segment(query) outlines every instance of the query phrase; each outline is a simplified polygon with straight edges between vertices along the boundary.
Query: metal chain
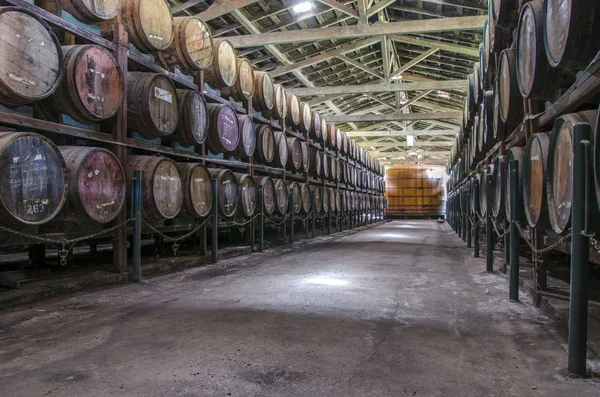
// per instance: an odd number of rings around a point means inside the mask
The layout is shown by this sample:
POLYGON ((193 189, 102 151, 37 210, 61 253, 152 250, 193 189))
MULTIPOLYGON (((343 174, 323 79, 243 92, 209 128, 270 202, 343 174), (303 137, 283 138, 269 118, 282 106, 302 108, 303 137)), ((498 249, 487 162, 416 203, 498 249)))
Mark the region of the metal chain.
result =
POLYGON ((312 215, 313 211, 311 210, 307 215, 305 218, 298 218, 299 221, 304 222, 308 220, 312 215))
POLYGON ((281 222, 277 222, 270 220, 272 219, 266 218, 266 222, 267 222, 274 225, 278 226, 278 227, 284 224, 287 220, 289 216, 289 214, 286 214, 281 222))
POLYGON ((136 220, 135 218, 131 218, 121 223, 99 232, 69 240, 70 239, 57 240, 33 235, 10 229, 0 225, 0 230, 19 236, 40 242, 41 243, 45 243, 61 245, 61 248, 58 252, 61 266, 65 266, 67 262, 67 257, 74 245, 80 242, 105 235, 136 220), (66 248, 67 244, 71 247, 66 248))
POLYGON ((566 235, 562 237, 554 243, 548 246, 541 249, 535 248, 533 243, 526 235, 519 222, 514 222, 521 236, 525 241, 528 245, 534 254, 538 259, 542 255, 553 250, 562 244, 568 241, 572 235, 572 231, 573 230, 569 229, 566 235))
POLYGON ((589 234, 584 231, 582 231, 581 234, 582 236, 587 237, 594 248, 595 249, 599 252, 600 252, 600 244, 595 238, 595 234, 594 232, 590 232, 589 234))
POLYGON ((499 240, 505 237, 510 232, 510 228, 508 226, 505 230, 504 233, 500 233, 498 229, 495 221, 492 221, 492 224, 495 232, 499 240))
POLYGON ((144 221, 145 226, 152 230, 153 232, 157 234, 161 237, 168 242, 173 242, 172 248, 175 257, 181 244, 179 243, 183 240, 191 236, 197 232, 208 222, 209 218, 206 218, 203 222, 194 229, 188 233, 182 236, 172 237, 166 235, 158 230, 145 220, 144 221))
POLYGON ((256 215, 248 220, 244 222, 240 223, 233 221, 229 222, 233 224, 233 226, 245 226, 250 223, 256 219, 261 215, 259 214, 256 215))

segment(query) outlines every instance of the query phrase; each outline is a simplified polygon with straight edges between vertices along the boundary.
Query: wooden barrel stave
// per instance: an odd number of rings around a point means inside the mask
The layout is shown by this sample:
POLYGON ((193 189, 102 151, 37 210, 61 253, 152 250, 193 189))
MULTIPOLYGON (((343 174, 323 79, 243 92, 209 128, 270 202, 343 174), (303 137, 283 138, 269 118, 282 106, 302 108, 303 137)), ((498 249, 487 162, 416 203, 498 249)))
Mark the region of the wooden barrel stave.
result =
POLYGON ((507 180, 506 175, 508 172, 508 160, 507 156, 497 156, 494 163, 494 173, 493 175, 494 181, 492 201, 492 214, 498 223, 505 220, 505 200, 507 200, 506 194, 506 182, 507 180))
POLYGON ((509 28, 516 28, 518 23, 519 7, 519 0, 491 0, 490 5, 492 18, 498 25, 509 28))
POLYGON ((273 160, 273 165, 278 168, 285 168, 287 163, 289 154, 288 149, 286 137, 284 132, 279 131, 274 131, 275 154, 273 160))
POLYGON ((218 210, 221 217, 229 219, 235 215, 238 209, 239 193, 238 182, 235 174, 231 170, 225 169, 218 169, 208 168, 212 178, 217 180, 218 194, 218 210))
POLYGON ((66 11, 80 21, 89 24, 95 24, 112 20, 118 15, 122 7, 123 0, 104 0, 99 4, 94 1, 86 0, 44 0, 37 5, 57 15, 60 10, 66 11))
POLYGON ((211 87, 219 89, 231 87, 236 83, 237 77, 237 60, 236 51, 229 41, 222 39, 215 39, 213 42, 213 55, 212 62, 209 67, 205 70, 204 74, 205 82, 209 84, 211 87))
POLYGON ((314 177, 320 179, 322 174, 322 152, 316 149, 312 148, 310 150, 310 174, 314 177))
POLYGON ((252 64, 248 58, 238 58, 237 61, 236 70, 237 76, 234 84, 230 87, 225 87, 221 88, 221 92, 222 96, 230 96, 238 101, 246 101, 253 98, 255 90, 255 78, 252 64))
POLYGON ((309 137, 314 140, 320 140, 322 137, 322 123, 320 113, 316 111, 312 111, 311 122, 311 126, 309 134, 309 137))
POLYGON ((158 53, 158 56, 163 66, 169 70, 177 68, 182 71, 192 73, 205 70, 212 64, 213 58, 213 41, 210 33, 210 29, 203 20, 196 16, 174 17, 174 39, 168 48, 158 53))
POLYGON ((166 50, 170 46, 174 39, 174 22, 170 12, 170 8, 166 0, 123 0, 123 4, 121 10, 122 21, 129 34, 130 41, 140 51, 146 53, 152 53, 166 50))
POLYGON ((251 116, 243 115, 238 115, 239 135, 240 136, 238 145, 234 152, 235 157, 240 159, 247 158, 253 156, 256 149, 257 143, 256 129, 251 116))
POLYGON ((314 194, 315 200, 315 212, 318 213, 322 213, 323 201, 323 199, 321 195, 321 188, 317 186, 310 186, 311 195, 312 194, 314 194))
POLYGON ((210 213, 212 206, 212 187, 211 185, 212 177, 208 169, 203 164, 197 163, 177 163, 177 168, 180 174, 183 188, 183 199, 182 215, 195 219, 199 219, 207 217, 210 213))
POLYGON ((302 163, 302 171, 307 172, 309 172, 310 168, 310 161, 311 159, 309 153, 309 146, 307 142, 301 142, 302 163))
POLYGON ((253 178, 249 174, 235 173, 238 184, 238 195, 239 195, 237 212, 244 217, 252 217, 254 214, 258 205, 257 200, 257 187, 253 178))
POLYGON ((262 176, 264 177, 254 177, 255 184, 258 189, 261 185, 263 188, 263 203, 264 213, 269 216, 273 214, 275 210, 276 205, 275 190, 275 186, 273 180, 269 177, 262 176))
POLYGON ((321 209, 322 213, 327 214, 329 210, 330 205, 329 202, 329 194, 327 188, 323 187, 319 187, 320 193, 322 200, 322 205, 321 209))
POLYGON ((301 115, 299 127, 301 132, 310 134, 312 125, 312 112, 310 106, 305 102, 300 102, 300 111, 301 115))
POLYGON ((299 126, 301 119, 301 115, 300 102, 297 96, 293 94, 287 93, 286 94, 287 109, 286 122, 291 126, 299 126))
POLYGON ((300 184, 296 182, 288 182, 287 185, 288 192, 289 192, 293 191, 294 199, 294 212, 295 214, 299 214, 301 212, 302 208, 302 200, 300 194, 300 184))
POLYGON ((270 126, 266 125, 258 125, 256 129, 256 133, 257 147, 256 151, 258 159, 263 163, 267 165, 271 164, 274 158, 275 154, 275 149, 276 147, 274 133, 270 126))
POLYGON ((215 154, 226 153, 231 153, 235 151, 238 146, 240 139, 240 130, 237 113, 231 106, 224 104, 215 104, 209 103, 207 107, 209 118, 209 131, 207 139, 208 148, 215 154))
POLYGON ((274 84, 274 103, 272 108, 269 112, 270 116, 278 120, 285 120, 287 113, 287 101, 285 89, 282 84, 274 84))
POLYGON ((544 228, 548 222, 547 193, 546 195, 547 166, 550 137, 545 133, 536 133, 531 136, 528 142, 523 165, 523 200, 526 219, 530 227, 535 228, 544 228))
POLYGON ((204 97, 199 91, 177 89, 177 96, 179 119, 175 132, 166 139, 177 141, 184 146, 194 146, 202 144, 206 141, 208 134, 208 112, 206 103, 204 97))
POLYGON ((287 161, 286 165, 288 170, 299 171, 302 167, 302 149, 301 144, 299 139, 295 137, 286 138, 288 157, 287 155, 287 161))
POLYGON ((254 71, 255 83, 253 106, 255 110, 268 112, 275 106, 275 88, 271 76, 266 72, 254 71))
POLYGON ((279 179, 274 179, 275 204, 276 202, 275 209, 275 213, 280 215, 284 215, 288 213, 289 205, 288 206, 289 198, 289 192, 287 186, 283 180, 279 179))

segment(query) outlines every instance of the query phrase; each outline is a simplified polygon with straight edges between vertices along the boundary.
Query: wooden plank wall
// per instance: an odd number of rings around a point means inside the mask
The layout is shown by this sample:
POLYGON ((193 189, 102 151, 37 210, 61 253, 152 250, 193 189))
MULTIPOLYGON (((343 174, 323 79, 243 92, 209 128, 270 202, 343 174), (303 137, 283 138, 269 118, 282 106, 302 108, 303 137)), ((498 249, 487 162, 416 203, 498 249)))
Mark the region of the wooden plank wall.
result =
POLYGON ((397 216, 415 216, 442 215, 444 211, 444 171, 443 167, 428 166, 423 165, 413 166, 398 166, 387 168, 385 177, 386 187, 385 196, 388 201, 388 215, 392 217, 397 216))

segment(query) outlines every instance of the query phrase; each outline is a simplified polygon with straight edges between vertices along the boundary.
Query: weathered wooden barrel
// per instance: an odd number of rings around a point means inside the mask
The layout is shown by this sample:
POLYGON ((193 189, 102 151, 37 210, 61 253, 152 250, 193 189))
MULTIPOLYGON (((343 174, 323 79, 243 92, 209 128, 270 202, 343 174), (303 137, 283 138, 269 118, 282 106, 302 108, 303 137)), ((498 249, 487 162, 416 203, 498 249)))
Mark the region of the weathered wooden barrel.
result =
POLYGON ((492 215, 497 221, 501 221, 505 220, 505 203, 504 201, 508 199, 506 196, 506 184, 507 180, 506 175, 508 172, 508 160, 507 156, 500 155, 496 157, 493 170, 494 170, 493 178, 494 182, 493 186, 492 207, 492 215))
POLYGON ((255 184, 257 189, 261 186, 263 186, 263 203, 264 213, 267 215, 271 215, 274 213, 276 205, 275 190, 275 185, 273 181, 270 177, 262 176, 264 177, 254 177, 255 184))
POLYGON ((336 128, 335 143, 334 148, 339 151, 341 148, 341 147, 342 141, 341 143, 342 137, 341 130, 338 128, 336 128))
POLYGON ((523 98, 520 92, 517 77, 517 60, 516 49, 510 48, 501 52, 499 59, 498 82, 498 93, 500 106, 499 111, 502 121, 511 126, 516 126, 523 120, 523 98))
POLYGON ((321 118, 320 113, 316 111, 312 111, 311 120, 311 127, 309 133, 309 137, 312 139, 316 140, 320 140, 322 136, 322 122, 321 118))
POLYGON ((66 11, 72 15, 78 20, 90 24, 105 22, 114 19, 119 13, 122 6, 123 0, 106 0, 98 4, 94 1, 88 0, 46 0, 45 2, 41 2, 39 6, 53 13, 56 13, 61 10, 66 11))
POLYGON ((285 168, 288 160, 289 154, 286 137, 284 132, 278 131, 274 131, 274 137, 275 153, 272 165, 278 168, 285 168))
POLYGON ((546 192, 547 168, 549 145, 550 140, 548 134, 544 133, 536 133, 531 136, 528 142, 523 165, 523 199, 525 215, 529 226, 533 228, 541 228, 545 227, 548 221, 547 196, 546 192))
POLYGON ((558 86, 558 74, 556 69, 552 68, 548 62, 545 51, 544 38, 544 31, 545 15, 543 2, 540 0, 534 0, 524 4, 521 10, 517 32, 516 44, 517 60, 517 80, 521 94, 524 98, 548 100, 554 95, 558 86))
POLYGON ((168 48, 158 53, 159 58, 163 66, 167 69, 177 68, 183 71, 192 73, 195 72, 205 70, 210 66, 213 60, 213 42, 209 27, 198 16, 174 17, 174 39, 168 48))
POLYGON ((327 188, 326 190, 328 198, 329 207, 331 208, 331 212, 334 213, 336 212, 336 200, 335 193, 334 189, 330 188, 327 188))
POLYGON ((481 175, 477 173, 473 174, 470 186, 470 213, 473 215, 477 215, 481 216, 480 201, 479 197, 480 189, 481 175))
POLYGON ((238 182, 235 174, 231 170, 225 169, 216 169, 208 168, 212 178, 217 180, 218 203, 217 204, 220 217, 229 218, 234 216, 238 209, 239 195, 239 191, 238 182))
POLYGON ((517 200, 519 218, 518 220, 524 219, 525 215, 524 214, 522 194, 523 184, 523 172, 524 164, 525 148, 519 147, 514 147, 509 149, 506 155, 507 171, 504 176, 504 183, 505 195, 504 193, 505 201, 504 199, 505 215, 507 220, 511 220, 511 216, 510 199, 511 195, 510 176, 509 172, 510 162, 514 160, 518 162, 518 182, 517 186, 518 190, 517 195, 518 199, 517 200))
MULTIPOLYGON (((573 186, 574 138, 573 133, 574 125, 578 123, 588 123, 595 127, 599 111, 594 110, 571 114, 563 115, 555 121, 550 139, 547 168, 547 197, 549 220, 553 230, 560 235, 570 228, 572 206, 577 205, 573 201, 573 186)), ((593 171, 593 165, 590 163, 590 175, 593 171)), ((594 135, 590 137, 593 144, 594 135)))
POLYGON ((551 66, 556 68, 583 69, 592 61, 600 49, 600 9, 600 5, 597 0, 545 0, 545 9, 544 39, 547 58, 551 66))
POLYGON ((184 196, 181 177, 178 170, 176 163, 165 157, 130 155, 128 158, 128 162, 126 170, 128 181, 128 201, 131 202, 131 183, 135 170, 142 170, 143 208, 143 213, 145 218, 149 220, 156 221, 175 218, 180 212, 183 206, 184 196))
POLYGON ((332 156, 333 162, 332 169, 334 166, 336 170, 334 179, 339 182, 341 178, 341 166, 340 162, 337 158, 333 157, 332 156))
POLYGON ((327 188, 323 187, 320 187, 320 192, 322 199, 322 213, 327 214, 329 210, 330 206, 329 200, 330 200, 329 194, 327 188))
POLYGON ((166 0, 123 0, 121 11, 122 20, 129 35, 130 42, 141 51, 147 53, 152 53, 166 50, 171 44, 174 39, 174 22, 171 14, 169 5, 166 0))
POLYGON ((117 158, 109 151, 103 148, 76 146, 61 146, 59 148, 67 167, 69 186, 67 200, 62 212, 64 221, 87 223, 107 223, 115 219, 122 210, 126 197, 126 178, 124 170, 117 158))
POLYGON ((171 80, 160 74, 155 73, 129 72, 127 79, 127 108, 128 128, 136 131, 147 138, 165 137, 173 133, 179 122, 179 109, 176 89, 171 80))
POLYGON ((322 170, 323 178, 328 179, 330 175, 330 163, 329 156, 323 152, 319 152, 321 153, 322 165, 322 170))
POLYGON ((483 108, 486 110, 482 113, 484 114, 483 121, 484 134, 483 141, 486 152, 493 147, 496 142, 494 131, 494 112, 493 97, 485 97, 484 99, 483 108))
POLYGON ((299 183, 295 182, 288 182, 287 185, 288 192, 293 191, 294 197, 294 213, 296 214, 300 213, 300 212, 302 208, 302 201, 300 195, 300 188, 299 183))
POLYGON ((231 87, 236 83, 237 77, 237 60, 236 51, 229 41, 222 39, 215 39, 213 42, 213 55, 212 62, 208 68, 204 72, 205 82, 215 88, 224 88, 231 87))
POLYGON ((212 192, 211 183, 212 179, 211 175, 206 167, 199 163, 177 163, 177 168, 181 178, 183 189, 183 203, 182 214, 191 218, 204 218, 208 216, 212 207, 212 192))
POLYGON ((257 201, 257 193, 258 189, 251 175, 239 173, 234 173, 237 180, 238 188, 238 203, 237 210, 240 215, 244 217, 250 217, 254 215, 258 204, 257 201))
POLYGON ((501 118, 499 90, 499 81, 497 77, 494 84, 493 109, 493 136, 495 141, 499 141, 504 140, 509 133, 508 128, 505 122, 501 118))
POLYGON ((272 108, 269 112, 270 116, 278 120, 285 120, 287 113, 287 101, 285 89, 282 84, 274 84, 274 104, 272 108))
POLYGON ((322 156, 323 156, 322 152, 316 149, 312 148, 310 150, 310 174, 314 177, 320 179, 322 174, 322 156))
POLYGON ((257 147, 256 153, 259 160, 263 163, 268 165, 273 161, 275 154, 275 147, 276 149, 274 133, 269 125, 258 125, 256 129, 256 133, 257 147))
POLYGON ((330 180, 334 181, 337 177, 337 166, 335 162, 335 158, 332 156, 328 155, 326 156, 328 164, 329 176, 330 180))
POLYGON ((309 133, 311 131, 312 123, 312 112, 309 104, 305 102, 300 102, 300 109, 301 117, 299 127, 301 132, 305 133, 309 133))
POLYGON ((27 132, 0 132, 0 167, 3 171, 0 175, 0 220, 5 226, 18 228, 30 225, 39 225, 49 222, 59 213, 65 203, 69 189, 66 165, 58 148, 48 139, 38 134, 27 132))
POLYGON ((238 115, 239 135, 240 137, 238 145, 234 152, 234 157, 241 159, 251 157, 254 153, 256 149, 257 142, 257 138, 255 130, 255 126, 252 120, 252 117, 247 115, 238 115))
POLYGON ((168 139, 175 140, 184 146, 193 146, 202 144, 206 141, 208 134, 208 112, 206 103, 203 95, 198 91, 177 89, 177 97, 179 116, 179 120, 174 133, 168 137, 168 139))
POLYGON ((340 150, 343 154, 347 155, 349 152, 349 140, 348 136, 346 132, 342 132, 341 135, 341 141, 340 150))
POLYGON ((482 103, 483 99, 482 81, 481 70, 480 62, 475 62, 473 68, 473 98, 475 105, 479 105, 482 103))
MULTIPOLYGON (((487 216, 487 210, 488 212, 487 203, 487 176, 491 175, 493 179, 494 171, 494 164, 490 164, 490 165, 484 168, 480 174, 480 188, 479 201, 480 215, 483 217, 487 216)), ((493 187, 496 181, 492 180, 492 185, 493 187)), ((493 195, 493 190, 491 191, 492 195, 493 195)))
POLYGON ((124 89, 124 81, 116 60, 112 53, 103 47, 95 45, 78 45, 76 46, 66 46, 62 48, 64 54, 65 74, 61 83, 52 96, 39 103, 39 108, 51 121, 60 114, 65 114, 82 123, 96 122, 107 119, 115 115, 123 99, 124 89))
POLYGON ((280 215, 284 215, 288 213, 289 205, 289 192, 286 185, 284 181, 280 179, 274 180, 275 196, 276 207, 275 212, 280 215))
POLYGON ((221 88, 221 94, 225 96, 230 96, 239 101, 244 101, 253 98, 255 90, 255 78, 252 64, 248 58, 237 58, 236 72, 237 76, 234 84, 230 87, 221 88))
POLYGON ((268 72, 264 72, 257 71, 254 73, 255 79, 255 85, 253 101, 253 106, 255 110, 260 111, 267 111, 271 110, 274 106, 275 102, 275 91, 274 84, 271 77, 268 72))
POLYGON ((286 121, 288 123, 292 126, 299 126, 301 119, 300 101, 296 95, 288 93, 286 93, 287 110, 286 121))
POLYGON ((287 161, 287 169, 294 171, 299 171, 302 167, 302 149, 301 144, 299 139, 295 137, 286 138, 288 152, 287 161))
POLYGON ((477 104, 475 100, 476 93, 475 92, 477 88, 475 82, 474 74, 472 73, 467 76, 468 85, 467 94, 466 98, 468 102, 468 107, 470 116, 473 117, 477 110, 477 104))
POLYGON ((319 141, 323 141, 324 143, 325 144, 327 140, 328 136, 329 127, 327 122, 325 119, 321 118, 321 130, 320 137, 317 137, 316 140, 319 141))
POLYGON ((207 108, 209 116, 209 132, 207 140, 208 147, 214 154, 227 153, 232 153, 238 146, 240 139, 240 131, 238 119, 236 112, 231 106, 224 104, 212 104, 207 104, 207 108))
POLYGON ((337 128, 335 124, 330 122, 329 127, 329 134, 327 142, 330 149, 335 150, 337 143, 336 139, 337 133, 337 128))
MULTIPOLYGON (((490 40, 490 44, 489 51, 492 58, 494 53, 498 53, 504 49, 508 47, 512 39, 512 29, 502 26, 498 24, 494 21, 490 19, 489 28, 490 40)), ((495 64, 495 57, 493 61, 495 64)))
POLYGON ((16 106, 28 104, 38 100, 46 98, 57 90, 61 82, 64 71, 63 53, 59 41, 49 26, 30 12, 16 7, 0 7, 0 52, 5 60, 0 75, 0 103, 10 106, 16 106))
POLYGON ((315 211, 316 213, 320 213, 322 212, 323 204, 323 199, 321 195, 321 188, 316 186, 310 186, 311 195, 312 194, 314 194, 315 198, 315 211))
POLYGON ((311 210, 311 195, 309 185, 305 183, 301 183, 299 184, 300 190, 300 195, 299 199, 301 203, 301 211, 304 213, 309 213, 311 210))
POLYGON ((519 0, 491 0, 490 5, 492 17, 494 22, 499 25, 505 27, 509 28, 513 28, 517 26, 518 21, 519 9, 519 0))
POLYGON ((307 142, 300 142, 301 146, 302 160, 302 171, 305 172, 309 172, 310 168, 310 163, 309 146, 307 142))

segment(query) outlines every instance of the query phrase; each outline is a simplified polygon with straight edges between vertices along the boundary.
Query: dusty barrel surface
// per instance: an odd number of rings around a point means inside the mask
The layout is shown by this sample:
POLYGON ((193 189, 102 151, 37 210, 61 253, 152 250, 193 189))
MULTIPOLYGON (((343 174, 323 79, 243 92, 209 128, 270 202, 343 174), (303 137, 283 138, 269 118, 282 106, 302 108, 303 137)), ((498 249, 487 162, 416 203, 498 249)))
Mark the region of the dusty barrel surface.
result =
POLYGON ((322 123, 323 125, 321 118, 320 113, 316 111, 312 111, 311 122, 311 126, 310 130, 309 135, 310 138, 316 140, 320 140, 322 136, 322 123))
POLYGON ((287 163, 289 154, 287 142, 286 138, 285 133, 279 131, 274 132, 275 154, 273 160, 273 166, 280 168, 285 168, 287 163))
POLYGON ((492 202, 492 214, 496 220, 501 221, 505 219, 505 200, 507 200, 506 191, 506 184, 507 180, 506 175, 508 172, 508 161, 507 156, 501 156, 503 155, 497 157, 494 163, 494 172, 493 176, 494 180, 492 202))
POLYGON ((285 89, 281 84, 274 84, 274 103, 272 108, 269 112, 270 116, 278 120, 282 120, 286 118, 287 112, 287 101, 285 89))
POLYGON ((299 139, 295 137, 286 137, 287 143, 288 152, 287 161, 287 168, 290 170, 297 171, 302 168, 302 147, 299 139))
POLYGON ((308 133, 311 131, 312 123, 312 114, 310 106, 305 102, 301 102, 300 105, 301 118, 299 127, 301 132, 308 133))
MULTIPOLYGON (((487 202, 487 176, 491 174, 493 179, 494 169, 494 164, 491 164, 483 170, 480 175, 480 184, 479 189, 480 187, 479 202, 480 214, 482 217, 487 216, 488 211, 487 202)), ((492 180, 492 186, 496 183, 492 180)), ((493 195, 493 190, 491 192, 493 195)))
POLYGON ((171 135, 177 126, 179 121, 179 108, 176 89, 172 81, 160 74, 137 72, 129 72, 127 80, 127 110, 128 128, 136 131, 140 134, 147 138, 165 137, 171 135))
POLYGON ((301 120, 300 102, 297 96, 293 94, 287 93, 286 94, 287 109, 286 122, 293 126, 297 126, 300 124, 301 120))
POLYGON ((218 201, 217 205, 220 217, 231 218, 236 212, 238 208, 238 197, 239 191, 237 178, 231 170, 225 169, 216 169, 208 168, 212 178, 217 180, 218 201))
POLYGON ((237 77, 237 59, 236 52, 230 42, 224 39, 215 39, 213 42, 213 55, 212 62, 208 68, 206 69, 204 74, 206 83, 215 88, 224 88, 231 87, 236 83, 237 77))
POLYGON ((134 156, 128 156, 128 162, 126 170, 128 180, 127 184, 128 194, 128 201, 131 201, 131 183, 135 170, 142 170, 143 213, 145 218, 149 220, 156 221, 175 218, 180 212, 182 208, 184 199, 183 195, 182 182, 176 163, 166 157, 132 155, 134 156))
POLYGON ((319 187, 315 186, 310 186, 310 191, 312 196, 313 194, 315 198, 315 211, 316 213, 320 213, 322 212, 323 200, 321 194, 321 190, 319 187))
POLYGON ((294 213, 296 214, 300 213, 300 212, 302 208, 302 201, 300 195, 300 187, 299 183, 295 182, 288 182, 287 184, 288 192, 289 192, 293 191, 294 197, 294 213))
POLYGON ((310 171, 311 175, 317 178, 320 178, 322 174, 322 152, 316 149, 312 148, 310 150, 310 171))
POLYGON ((177 163, 177 168, 181 177, 183 189, 183 203, 182 214, 192 218, 204 218, 208 216, 211 210, 212 204, 212 192, 211 183, 212 177, 207 168, 203 165, 199 163, 177 163))
POLYGON ((274 180, 275 208, 275 213, 281 215, 285 215, 288 211, 288 207, 289 193, 286 185, 284 181, 280 179, 274 180))
POLYGON ((548 219, 547 196, 546 191, 547 167, 549 148, 549 136, 545 133, 536 133, 531 136, 526 149, 523 166, 523 203, 526 218, 530 227, 534 228, 546 226, 548 219))
POLYGON ((60 146, 60 151, 66 163, 69 183, 68 199, 63 211, 63 220, 90 223, 88 222, 107 223, 115 219, 121 211, 125 202, 126 194, 126 175, 118 159, 109 151, 102 148, 74 146, 60 146))
POLYGON ((123 0, 121 11, 122 20, 129 34, 130 42, 134 44, 141 52, 150 53, 166 50, 171 44, 174 38, 174 22, 170 12, 170 8, 166 0, 123 0))
POLYGON ((158 54, 160 61, 166 69, 178 68, 183 71, 190 72, 195 72, 205 70, 211 65, 213 58, 213 43, 209 27, 198 17, 191 16, 187 17, 178 17, 174 18, 174 39, 169 47, 158 54))
POLYGON ((309 185, 305 183, 301 183, 299 184, 300 188, 300 195, 299 199, 301 203, 301 208, 302 212, 307 213, 311 212, 311 195, 309 185))
POLYGON ((255 184, 257 189, 261 186, 263 186, 263 203, 264 213, 271 216, 274 212, 276 206, 275 191, 275 186, 273 180, 269 177, 264 176, 262 177, 254 177, 255 184))
POLYGON ((47 0, 40 4, 41 7, 55 13, 60 10, 66 11, 80 21, 93 24, 113 20, 119 13, 122 6, 123 0, 105 0, 99 3, 94 0, 47 0))
POLYGON ((0 7, 0 52, 3 56, 2 68, 0 68, 0 103, 11 106, 25 105, 48 97, 57 90, 61 82, 64 71, 63 53, 59 42, 55 34, 45 22, 37 18, 34 14, 16 7, 0 7))
POLYGON ((514 147, 509 149, 506 156, 507 166, 507 171, 504 176, 505 200, 504 199, 505 213, 507 220, 511 221, 511 210, 510 203, 511 197, 510 174, 508 171, 511 161, 517 161, 518 167, 517 199, 518 213, 518 220, 524 219, 525 215, 524 214, 522 194, 523 180, 523 168, 524 164, 525 148, 518 147, 514 147))
POLYGON ((472 179, 470 186, 470 213, 473 215, 477 215, 481 216, 480 203, 479 195, 480 193, 480 189, 481 175, 477 173, 474 173, 472 179))
POLYGON ((233 152, 238 146, 240 139, 239 123, 237 114, 231 106, 224 104, 207 104, 207 108, 209 116, 209 132, 207 140, 208 147, 212 152, 216 154, 233 152))
MULTIPOLYGON (((547 194, 549 219, 553 230, 560 235, 570 227, 571 221, 571 212, 573 205, 573 171, 574 149, 575 145, 573 132, 575 123, 588 123, 594 127, 598 116, 598 111, 586 111, 578 113, 563 115, 555 121, 550 138, 547 169, 547 194)), ((594 171, 590 163, 590 173, 594 171)), ((593 144, 594 137, 592 134, 591 140, 593 144)))
POLYGON ((256 129, 257 150, 256 150, 258 159, 263 163, 268 165, 273 161, 275 154, 275 140, 274 133, 270 126, 266 125, 258 125, 256 129))
POLYGON ((257 188, 256 184, 254 180, 251 176, 247 174, 235 173, 237 179, 238 185, 238 192, 239 196, 238 205, 238 211, 242 216, 247 217, 251 217, 255 212, 257 205, 257 188))
POLYGON ((255 84, 254 93, 253 106, 255 110, 262 111, 269 111, 274 107, 275 101, 275 88, 271 76, 266 72, 255 71, 254 76, 254 86, 255 84))
POLYGON ((237 58, 237 75, 236 80, 233 86, 221 89, 221 95, 229 95, 238 101, 250 100, 253 96, 255 91, 255 79, 253 67, 249 59, 245 58, 237 58))
POLYGON ((103 47, 95 45, 63 46, 65 70, 64 78, 58 88, 53 95, 40 103, 40 108, 51 118, 60 114, 65 114, 82 123, 96 122, 107 119, 115 115, 123 99, 124 87, 124 81, 116 59, 111 52, 103 47))
POLYGON ((66 200, 68 191, 68 183, 66 165, 58 148, 48 139, 38 134, 27 132, 0 132, 0 167, 3 171, 0 175, 0 221, 8 227, 22 227, 30 225, 39 225, 49 222, 60 212, 66 200))
POLYGON ((310 168, 310 163, 309 146, 307 142, 301 142, 302 165, 302 171, 307 172, 309 172, 310 168))
POLYGON ((593 59, 600 49, 600 11, 600 5, 597 0, 545 0, 545 22, 544 37, 546 54, 551 67, 584 69, 593 59))
POLYGON ((517 26, 518 21, 519 7, 519 0, 491 0, 490 5, 493 20, 499 25, 505 27, 513 28, 517 26))
POLYGON ((255 126, 252 120, 252 117, 245 115, 238 115, 239 133, 240 137, 238 145, 233 155, 238 158, 246 158, 251 156, 254 154, 256 147, 256 137, 255 126))
POLYGON ((320 187, 319 186, 322 203, 322 205, 321 209, 322 213, 327 214, 329 210, 330 206, 329 199, 330 201, 329 193, 326 187, 320 187))
POLYGON ((502 50, 499 60, 498 81, 498 93, 500 106, 499 111, 502 121, 512 126, 518 125, 521 121, 523 117, 523 104, 518 82, 517 77, 517 66, 516 49, 510 49, 502 50))
POLYGON ((179 120, 175 132, 169 138, 177 141, 185 146, 193 146, 201 144, 206 141, 208 134, 208 112, 206 103, 203 95, 198 91, 177 89, 179 120))
POLYGON ((319 141, 323 141, 325 144, 328 138, 328 124, 325 119, 321 118, 321 130, 320 137, 317 137, 316 140, 319 141))

